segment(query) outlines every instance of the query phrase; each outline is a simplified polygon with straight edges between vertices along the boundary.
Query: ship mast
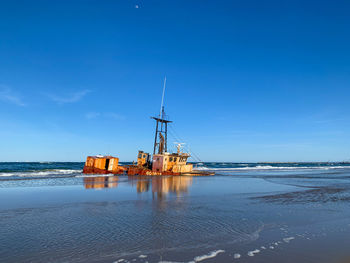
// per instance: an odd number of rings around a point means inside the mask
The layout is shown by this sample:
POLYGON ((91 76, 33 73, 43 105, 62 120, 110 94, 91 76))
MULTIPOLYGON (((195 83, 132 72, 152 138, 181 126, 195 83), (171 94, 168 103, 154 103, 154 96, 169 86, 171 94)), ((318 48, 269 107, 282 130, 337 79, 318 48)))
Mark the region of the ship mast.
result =
POLYGON ((164 111, 163 102, 164 104, 164 99, 166 84, 166 77, 165 75, 163 89, 161 104, 159 118, 163 118, 162 117, 164 111))
POLYGON ((166 76, 164 79, 164 83, 162 97, 160 111, 159 117, 150 117, 155 120, 156 120, 156 127, 154 145, 153 155, 156 154, 157 146, 158 148, 158 154, 162 154, 167 151, 167 124, 173 122, 168 120, 167 121, 166 117, 163 104, 164 104, 164 99, 166 84, 166 76))

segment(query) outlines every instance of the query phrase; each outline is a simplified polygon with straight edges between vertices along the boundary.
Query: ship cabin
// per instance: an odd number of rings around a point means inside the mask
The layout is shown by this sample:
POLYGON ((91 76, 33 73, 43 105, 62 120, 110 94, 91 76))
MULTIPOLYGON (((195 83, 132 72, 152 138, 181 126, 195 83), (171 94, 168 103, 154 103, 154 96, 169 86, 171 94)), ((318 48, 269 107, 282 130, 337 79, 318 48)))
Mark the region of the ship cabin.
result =
POLYGON ((184 173, 191 172, 193 167, 193 165, 191 164, 187 164, 187 160, 190 156, 189 154, 185 153, 168 153, 166 152, 162 154, 157 154, 153 155, 152 167, 152 171, 155 172, 167 172, 180 173, 184 173))
POLYGON ((144 151, 139 151, 138 153, 137 162, 137 166, 146 167, 150 166, 149 165, 150 159, 150 154, 148 153, 142 152, 144 151))
POLYGON ((121 173, 125 171, 125 168, 119 165, 119 158, 114 157, 110 156, 103 156, 100 155, 96 156, 88 156, 86 162, 84 166, 83 173, 88 174, 106 174, 111 173, 115 174, 117 173, 121 173))
POLYGON ((153 173, 173 173, 175 174, 188 173, 192 172, 193 164, 187 164, 187 159, 191 156, 187 153, 183 153, 181 150, 182 143, 177 143, 177 153, 169 153, 167 150, 167 138, 168 124, 173 121, 167 120, 164 110, 164 107, 161 107, 161 112, 159 117, 150 117, 156 121, 156 128, 154 146, 151 168, 153 173))

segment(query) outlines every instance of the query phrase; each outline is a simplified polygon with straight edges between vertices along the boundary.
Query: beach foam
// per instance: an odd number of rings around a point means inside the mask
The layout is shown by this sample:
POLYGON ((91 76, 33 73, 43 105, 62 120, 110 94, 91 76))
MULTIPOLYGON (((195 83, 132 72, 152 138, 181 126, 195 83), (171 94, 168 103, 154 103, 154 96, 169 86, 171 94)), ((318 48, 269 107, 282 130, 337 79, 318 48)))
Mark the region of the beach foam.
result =
MULTIPOLYGON (((224 250, 216 250, 204 255, 198 256, 195 257, 193 261, 185 262, 188 263, 194 263, 206 260, 212 258, 216 257, 218 254, 223 253, 226 251, 224 250)), ((167 261, 166 261, 160 261, 157 263, 186 263, 184 262, 167 261)))
POLYGON ((283 241, 287 243, 288 243, 292 240, 296 238, 293 237, 289 237, 287 238, 283 238, 283 241))
POLYGON ((258 253, 260 253, 260 250, 258 249, 254 249, 256 250, 250 251, 248 252, 247 255, 252 257, 253 256, 258 253))
POLYGON ((241 255, 237 253, 235 254, 234 255, 234 259, 238 259, 242 256, 241 255))
POLYGON ((318 167, 302 166, 298 167, 286 166, 281 166, 279 167, 267 165, 266 166, 262 165, 256 165, 258 166, 250 167, 238 167, 222 168, 218 168, 198 167, 194 167, 193 170, 205 170, 226 171, 230 171, 251 170, 321 170, 340 169, 350 169, 350 166, 322 166, 318 167))
POLYGON ((194 260, 195 262, 199 262, 207 259, 216 257, 219 253, 222 253, 226 251, 224 250, 215 250, 217 251, 213 251, 208 254, 200 256, 195 257, 194 260))

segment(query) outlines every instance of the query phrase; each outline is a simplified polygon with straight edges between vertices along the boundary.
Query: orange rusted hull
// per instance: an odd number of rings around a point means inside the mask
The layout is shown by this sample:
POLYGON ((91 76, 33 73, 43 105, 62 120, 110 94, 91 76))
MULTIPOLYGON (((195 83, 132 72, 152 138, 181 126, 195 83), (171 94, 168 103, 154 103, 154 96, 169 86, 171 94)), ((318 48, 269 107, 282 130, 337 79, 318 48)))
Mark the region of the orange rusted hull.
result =
POLYGON ((109 156, 88 156, 85 164, 83 169, 83 173, 86 174, 121 174, 125 172, 126 168, 122 166, 119 166, 119 159, 115 157, 109 156))
POLYGON ((119 166, 119 168, 118 170, 110 171, 103 169, 101 169, 93 167, 88 167, 84 166, 83 171, 84 174, 121 174, 125 173, 126 168, 119 166))
POLYGON ((176 170, 176 172, 172 171, 159 171, 142 166, 133 165, 119 166, 118 163, 119 159, 111 156, 88 156, 85 165, 83 169, 83 174, 110 174, 121 175, 123 174, 131 176, 135 175, 146 176, 153 176, 172 175, 176 176, 177 175, 200 176, 208 175, 212 175, 213 173, 201 171, 192 171, 187 172, 187 171, 176 170))
POLYGON ((113 173, 107 170, 97 168, 93 167, 84 166, 83 171, 84 174, 108 174, 113 173))
POLYGON ((129 165, 131 166, 127 166, 127 175, 180 175, 180 173, 176 173, 169 171, 157 172, 153 171, 150 169, 143 167, 135 166, 129 165))

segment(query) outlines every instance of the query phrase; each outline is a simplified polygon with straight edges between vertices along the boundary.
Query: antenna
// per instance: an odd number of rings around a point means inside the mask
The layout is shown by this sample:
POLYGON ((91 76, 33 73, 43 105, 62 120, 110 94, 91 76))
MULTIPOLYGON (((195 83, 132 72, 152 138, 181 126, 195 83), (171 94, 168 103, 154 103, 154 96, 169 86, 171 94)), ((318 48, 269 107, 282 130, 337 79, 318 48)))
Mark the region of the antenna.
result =
POLYGON ((164 97, 166 85, 166 77, 165 75, 164 82, 162 97, 160 111, 159 118, 163 119, 161 118, 163 118, 162 114, 163 108, 164 97))
POLYGON ((175 142, 173 143, 176 144, 177 152, 179 154, 181 154, 181 149, 183 146, 184 144, 185 146, 185 143, 175 142))
POLYGON ((155 120, 156 120, 156 128, 154 144, 154 149, 153 154, 157 153, 156 152, 156 148, 158 147, 158 150, 159 154, 164 154, 162 153, 167 152, 167 133, 168 123, 169 123, 173 122, 168 120, 165 118, 164 105, 163 107, 164 102, 164 98, 166 85, 166 77, 165 75, 164 82, 163 91, 161 103, 160 113, 158 118, 156 117, 150 117, 155 120))

